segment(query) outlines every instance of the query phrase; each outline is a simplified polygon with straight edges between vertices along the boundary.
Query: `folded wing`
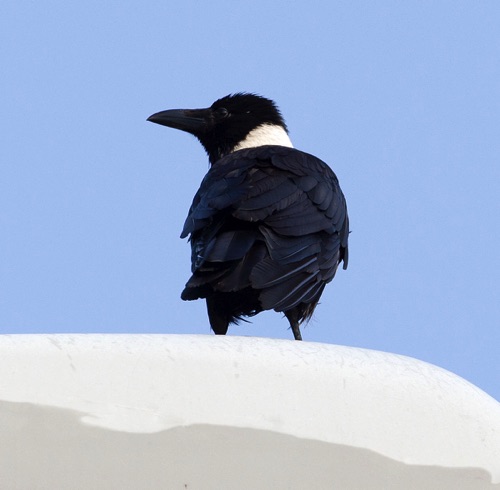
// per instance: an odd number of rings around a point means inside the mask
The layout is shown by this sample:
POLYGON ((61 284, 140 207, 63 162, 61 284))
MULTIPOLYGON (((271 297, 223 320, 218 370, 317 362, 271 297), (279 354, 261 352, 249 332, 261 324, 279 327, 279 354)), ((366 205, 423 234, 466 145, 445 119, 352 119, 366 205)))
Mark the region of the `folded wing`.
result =
MULTIPOLYGON (((252 314, 256 311, 271 309, 286 311, 299 305, 317 303, 326 283, 332 280, 340 262, 347 266, 348 219, 345 199, 333 171, 319 159, 291 148, 271 146, 236 151, 221 159, 210 169, 193 200, 181 237, 190 236, 192 251, 192 275, 182 295, 183 299, 194 299, 220 293, 252 291, 248 296, 251 305, 240 304, 237 314, 252 314)), ((245 294, 240 294, 239 304, 244 302, 245 294)))

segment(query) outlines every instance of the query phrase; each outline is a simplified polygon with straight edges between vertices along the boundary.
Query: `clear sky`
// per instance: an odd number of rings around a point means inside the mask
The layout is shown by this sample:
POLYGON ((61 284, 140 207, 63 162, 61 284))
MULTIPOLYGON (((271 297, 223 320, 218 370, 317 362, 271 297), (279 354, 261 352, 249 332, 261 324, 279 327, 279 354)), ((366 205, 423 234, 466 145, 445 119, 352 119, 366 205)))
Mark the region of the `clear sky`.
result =
MULTIPOLYGON (((351 224, 349 267, 328 286, 312 322, 302 330, 305 340, 348 345, 409 355, 456 372, 500 400, 500 3, 496 0, 471 2, 457 1, 216 1, 82 2, 6 0, 0 7, 1 107, 0 190, 0 330, 6 333, 96 332, 105 333, 210 333, 203 301, 183 303, 179 296, 190 270, 190 249, 179 236, 191 200, 208 166, 202 147, 189 135, 146 122, 148 115, 169 108, 205 107, 221 96, 238 91, 253 91, 276 100, 286 119, 294 146, 324 159, 336 171, 348 201, 351 224)), ((230 331, 230 335, 256 335, 292 339, 287 320, 270 311, 230 331)))

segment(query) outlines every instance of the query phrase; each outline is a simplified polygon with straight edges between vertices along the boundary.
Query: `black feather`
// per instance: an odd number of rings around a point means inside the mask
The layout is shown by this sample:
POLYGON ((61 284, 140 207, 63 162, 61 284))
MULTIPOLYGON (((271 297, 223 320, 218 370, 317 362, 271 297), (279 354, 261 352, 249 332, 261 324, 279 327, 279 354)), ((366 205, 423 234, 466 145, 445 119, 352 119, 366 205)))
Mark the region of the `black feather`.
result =
POLYGON ((346 203, 335 175, 326 164, 312 156, 294 149, 274 146, 263 146, 231 153, 214 164, 203 181, 193 201, 182 235, 190 234, 195 267, 183 293, 182 298, 211 298, 209 309, 219 328, 224 322, 235 323, 243 316, 251 316, 265 309, 287 311, 296 307, 300 322, 311 316, 326 284, 332 280, 341 261, 346 259, 348 231, 346 203), (227 294, 237 293, 237 301, 229 300, 227 294), (203 259, 196 262, 197 256, 203 259))

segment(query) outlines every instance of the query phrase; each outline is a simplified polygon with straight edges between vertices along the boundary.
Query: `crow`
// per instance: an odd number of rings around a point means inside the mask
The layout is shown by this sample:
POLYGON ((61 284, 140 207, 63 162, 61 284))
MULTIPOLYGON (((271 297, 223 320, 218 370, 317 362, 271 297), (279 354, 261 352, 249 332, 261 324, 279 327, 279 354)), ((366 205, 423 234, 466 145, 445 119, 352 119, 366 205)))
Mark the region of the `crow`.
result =
POLYGON ((177 109, 158 112, 149 117, 149 121, 190 133, 198 139, 208 154, 210 168, 194 197, 180 238, 190 237, 192 274, 181 295, 182 300, 205 299, 211 327, 215 334, 226 335, 229 326, 266 310, 281 312, 287 317, 295 339, 302 340, 300 325, 311 318, 325 287, 334 277, 340 262, 347 269, 349 224, 346 201, 336 176, 329 166, 316 157, 293 148, 284 119, 273 100, 251 93, 236 93, 221 98, 205 109, 177 109))

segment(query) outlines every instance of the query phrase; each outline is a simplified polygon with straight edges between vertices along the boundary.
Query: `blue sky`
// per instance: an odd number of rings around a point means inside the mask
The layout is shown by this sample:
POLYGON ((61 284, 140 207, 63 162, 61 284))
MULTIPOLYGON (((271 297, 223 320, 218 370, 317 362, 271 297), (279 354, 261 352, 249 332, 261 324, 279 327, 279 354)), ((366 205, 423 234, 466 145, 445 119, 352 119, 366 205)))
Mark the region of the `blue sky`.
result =
MULTIPOLYGON (((203 301, 183 303, 178 295, 189 276, 190 246, 178 238, 191 200, 207 168, 207 158, 197 140, 186 134, 146 122, 148 115, 169 108, 209 106, 215 99, 236 91, 254 91, 276 100, 286 119, 294 146, 322 158, 336 171, 348 201, 351 224, 350 263, 327 288, 313 320, 302 332, 306 340, 362 347, 410 355, 454 371, 500 400, 500 196, 500 4, 496 1, 360 1, 286 2, 282 1, 140 2, 32 2, 20 0, 3 2, 0 8, 1 103, 0 224, 0 331, 7 333, 71 332, 210 333, 203 301)), ((292 338, 285 319, 270 311, 230 330, 230 334, 292 338)))

